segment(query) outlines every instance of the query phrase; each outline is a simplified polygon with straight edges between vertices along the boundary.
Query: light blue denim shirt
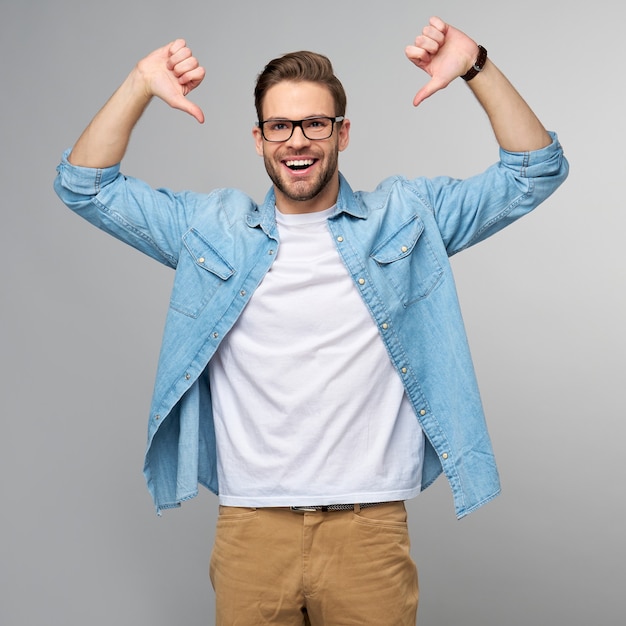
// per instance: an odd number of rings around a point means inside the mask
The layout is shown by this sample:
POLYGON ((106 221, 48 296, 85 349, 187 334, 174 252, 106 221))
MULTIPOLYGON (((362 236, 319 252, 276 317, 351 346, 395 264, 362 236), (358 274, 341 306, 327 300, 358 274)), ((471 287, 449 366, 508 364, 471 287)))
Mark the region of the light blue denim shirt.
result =
MULTIPOLYGON (((426 436, 422 489, 430 485, 443 470, 454 496, 456 516, 461 518, 496 496, 500 490, 498 474, 486 425, 448 257, 492 235, 539 205, 565 180, 569 167, 554 133, 552 145, 535 152, 516 153, 500 150, 500 161, 481 174, 461 181, 447 177, 407 179, 399 176, 386 179, 373 192, 353 192, 342 176, 336 209, 327 223, 340 255, 374 320, 426 436)), ((199 483, 218 494, 215 438, 207 364, 269 269, 280 245, 275 220, 275 197, 272 189, 261 206, 240 191, 222 188, 209 194, 153 189, 141 181, 122 175, 119 166, 102 169, 74 167, 67 160, 68 150, 59 166, 54 188, 65 204, 91 223, 176 270, 150 411, 144 473, 158 513, 197 495, 199 483)))

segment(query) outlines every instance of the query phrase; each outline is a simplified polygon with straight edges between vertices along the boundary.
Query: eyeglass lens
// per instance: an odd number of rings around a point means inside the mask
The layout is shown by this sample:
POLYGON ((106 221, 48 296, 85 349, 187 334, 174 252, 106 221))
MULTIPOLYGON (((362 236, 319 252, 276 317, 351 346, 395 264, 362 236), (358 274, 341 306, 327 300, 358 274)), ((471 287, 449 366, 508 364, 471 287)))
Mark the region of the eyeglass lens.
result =
POLYGON ((335 119, 327 117, 318 117, 298 121, 286 120, 269 120, 262 123, 264 138, 269 141, 285 141, 289 139, 293 133, 295 127, 299 126, 306 138, 313 140, 320 140, 329 138, 332 134, 335 119))

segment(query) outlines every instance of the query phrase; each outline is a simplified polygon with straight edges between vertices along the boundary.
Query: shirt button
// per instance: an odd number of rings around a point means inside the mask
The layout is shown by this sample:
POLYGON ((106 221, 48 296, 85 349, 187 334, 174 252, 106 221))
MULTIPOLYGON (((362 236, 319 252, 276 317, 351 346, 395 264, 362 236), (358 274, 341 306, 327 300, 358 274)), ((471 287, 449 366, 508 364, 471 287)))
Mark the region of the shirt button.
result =
POLYGON ((197 261, 198 263, 203 264, 205 262, 205 258, 203 257, 201 257, 197 259, 197 261))
POLYGON ((360 279, 359 277, 358 282, 360 285, 364 285, 365 283, 365 279, 361 278, 360 279))
POLYGON ((272 249, 270 249, 268 253, 269 255, 273 255, 274 254, 274 250, 272 249))
POLYGON ((401 249, 401 250, 403 253, 407 252, 408 248, 406 246, 402 246, 401 249))
POLYGON ((446 460, 448 459, 448 453, 443 453, 442 456, 443 459, 446 460))
POLYGON ((213 338, 217 339, 219 337, 219 333, 215 332, 212 334, 213 338))
POLYGON ((246 291, 244 290, 242 290, 241 289, 240 294, 242 297, 246 295, 246 291))
POLYGON ((185 380, 189 380, 191 377, 192 376, 188 373, 186 373, 185 376, 185 380))
POLYGON ((422 409, 421 411, 420 409, 420 415, 423 416, 426 414, 426 410, 422 409))
POLYGON ((341 236, 338 236, 337 239, 338 242, 343 242, 344 240, 345 239, 341 236))
POLYGON ((404 374, 408 373, 407 372, 407 368, 406 367, 402 367, 404 368, 401 368, 401 372, 404 374))
POLYGON ((158 421, 162 418, 161 417, 158 413, 157 415, 155 415, 154 419, 156 420, 154 421, 158 421))
POLYGON ((388 328, 388 324, 387 323, 383 323, 382 325, 382 329, 385 330, 389 329, 388 328))

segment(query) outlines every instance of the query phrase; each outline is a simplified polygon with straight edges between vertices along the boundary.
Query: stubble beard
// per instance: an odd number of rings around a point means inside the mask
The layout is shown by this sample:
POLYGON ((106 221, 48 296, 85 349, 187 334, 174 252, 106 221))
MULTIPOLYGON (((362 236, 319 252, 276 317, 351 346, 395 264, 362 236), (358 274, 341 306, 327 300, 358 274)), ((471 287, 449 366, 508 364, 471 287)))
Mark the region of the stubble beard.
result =
MULTIPOLYGON (((328 157, 328 159, 314 180, 287 181, 282 178, 280 171, 282 164, 276 166, 273 160, 264 155, 264 162, 267 173, 277 190, 290 200, 298 202, 306 202, 313 199, 323 192, 332 180, 338 167, 338 151, 333 151, 328 157)), ((294 159, 298 156, 294 154, 294 159)))

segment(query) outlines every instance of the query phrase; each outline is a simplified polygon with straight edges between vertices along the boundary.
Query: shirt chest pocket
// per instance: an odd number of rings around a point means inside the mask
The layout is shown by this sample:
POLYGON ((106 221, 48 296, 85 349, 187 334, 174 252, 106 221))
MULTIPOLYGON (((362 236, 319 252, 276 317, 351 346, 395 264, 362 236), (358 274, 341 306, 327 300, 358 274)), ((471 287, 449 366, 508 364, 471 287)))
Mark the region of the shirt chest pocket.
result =
POLYGON ((405 307, 428 296, 438 284, 444 273, 442 266, 436 255, 425 231, 424 224, 418 216, 414 216, 403 224, 377 245, 370 255, 382 272, 383 278, 396 292, 405 307))
POLYGON ((183 237, 183 245, 176 271, 176 275, 170 301, 171 308, 190 317, 197 318, 208 303, 218 295, 228 280, 235 272, 233 267, 217 249, 213 246, 195 229, 190 229, 183 237))

